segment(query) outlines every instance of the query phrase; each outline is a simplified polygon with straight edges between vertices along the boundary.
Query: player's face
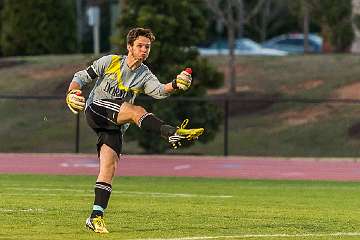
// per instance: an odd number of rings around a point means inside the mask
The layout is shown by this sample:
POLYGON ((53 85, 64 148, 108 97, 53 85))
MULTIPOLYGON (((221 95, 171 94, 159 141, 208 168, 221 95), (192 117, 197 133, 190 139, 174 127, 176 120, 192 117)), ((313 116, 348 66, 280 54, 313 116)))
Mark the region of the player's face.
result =
POLYGON ((128 45, 128 50, 130 54, 131 54, 133 58, 141 61, 145 61, 149 55, 151 46, 151 42, 150 39, 142 36, 139 36, 134 42, 132 46, 130 45, 128 45))

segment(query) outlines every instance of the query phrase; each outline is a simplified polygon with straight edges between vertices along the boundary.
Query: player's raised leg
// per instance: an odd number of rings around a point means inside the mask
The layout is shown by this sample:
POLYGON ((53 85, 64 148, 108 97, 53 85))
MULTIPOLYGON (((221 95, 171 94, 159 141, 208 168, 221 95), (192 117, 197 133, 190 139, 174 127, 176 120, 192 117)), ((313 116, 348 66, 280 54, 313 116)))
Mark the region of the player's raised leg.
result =
POLYGON ((130 104, 125 102, 120 106, 120 111, 117 118, 118 124, 121 124, 131 122, 135 123, 141 128, 148 131, 155 132, 167 140, 175 149, 180 145, 180 141, 191 141, 197 139, 204 132, 204 128, 186 129, 186 127, 189 121, 187 118, 180 127, 174 127, 166 123, 162 120, 157 117, 152 113, 147 112, 143 107, 130 104))

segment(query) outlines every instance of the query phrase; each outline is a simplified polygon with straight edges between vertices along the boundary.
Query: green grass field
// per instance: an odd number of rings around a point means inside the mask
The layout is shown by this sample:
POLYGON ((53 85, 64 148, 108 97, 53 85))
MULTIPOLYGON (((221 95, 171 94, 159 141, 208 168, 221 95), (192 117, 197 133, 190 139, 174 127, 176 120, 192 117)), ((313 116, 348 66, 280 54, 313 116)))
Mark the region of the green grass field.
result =
POLYGON ((85 229, 84 222, 90 211, 93 199, 92 186, 96 178, 87 176, 7 175, 0 175, 0 227, 0 239, 160 239, 194 240, 199 239, 360 239, 360 213, 359 209, 360 187, 358 183, 332 182, 239 180, 161 177, 118 177, 113 184, 113 192, 106 215, 106 222, 111 234, 99 236, 85 229))

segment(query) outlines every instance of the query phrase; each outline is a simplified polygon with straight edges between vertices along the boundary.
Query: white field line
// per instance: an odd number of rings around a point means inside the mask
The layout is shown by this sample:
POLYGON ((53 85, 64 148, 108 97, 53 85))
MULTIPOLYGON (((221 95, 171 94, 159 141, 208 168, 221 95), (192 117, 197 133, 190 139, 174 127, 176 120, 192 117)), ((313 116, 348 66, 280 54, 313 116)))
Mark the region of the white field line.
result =
POLYGON ((312 237, 333 237, 354 236, 360 236, 360 232, 339 232, 335 233, 319 233, 297 234, 246 234, 242 235, 216 236, 206 236, 190 237, 168 238, 146 238, 130 239, 133 240, 196 240, 217 239, 241 239, 262 238, 288 238, 299 237, 303 238, 312 237))
POLYGON ((7 212, 43 212, 46 210, 44 209, 38 208, 20 209, 10 209, 0 208, 0 212, 4 213, 7 212))
POLYGON ((116 193, 134 195, 144 195, 157 196, 162 197, 160 196, 169 197, 182 197, 189 198, 193 197, 208 198, 231 198, 234 196, 228 195, 210 195, 194 194, 176 193, 169 193, 151 192, 137 192, 119 191, 113 191, 116 193))
MULTIPOLYGON (((59 196, 59 194, 51 193, 7 193, 9 194, 5 193, 2 193, 2 195, 11 196, 55 196, 53 197, 59 196)), ((76 196, 93 196, 93 194, 76 194, 76 196)))
MULTIPOLYGON (((174 193, 149 192, 129 191, 112 191, 112 193, 123 195, 131 196, 136 195, 142 195, 154 197, 176 197, 193 198, 191 197, 198 198, 231 198, 234 196, 228 195, 210 195, 196 194, 174 193)), ((44 191, 46 192, 51 191, 70 192, 89 193, 93 191, 82 190, 76 189, 50 188, 25 188, 21 187, 23 188, 5 188, 9 190, 31 191, 44 191)), ((6 195, 26 195, 26 193, 17 193, 12 192, 6 195)), ((43 195, 57 195, 55 194, 44 194, 38 193, 36 194, 43 195)), ((29 195, 35 195, 30 193, 29 195)), ((1 193, 4 194, 6 193, 1 193)))

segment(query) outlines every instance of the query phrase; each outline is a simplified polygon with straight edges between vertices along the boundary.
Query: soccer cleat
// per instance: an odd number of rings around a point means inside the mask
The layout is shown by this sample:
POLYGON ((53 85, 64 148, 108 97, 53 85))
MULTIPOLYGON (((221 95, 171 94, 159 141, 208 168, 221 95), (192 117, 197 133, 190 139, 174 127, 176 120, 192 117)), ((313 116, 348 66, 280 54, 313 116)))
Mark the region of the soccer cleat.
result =
POLYGON ((86 227, 93 231, 97 233, 109 233, 105 226, 105 224, 104 220, 102 216, 98 216, 94 218, 87 218, 86 223, 86 227))
POLYGON ((180 128, 177 129, 175 133, 168 138, 169 142, 175 149, 179 146, 181 146, 181 141, 184 140, 190 141, 195 140, 201 135, 203 134, 204 130, 204 128, 188 129, 184 128, 188 125, 189 119, 185 119, 181 125, 180 128))

